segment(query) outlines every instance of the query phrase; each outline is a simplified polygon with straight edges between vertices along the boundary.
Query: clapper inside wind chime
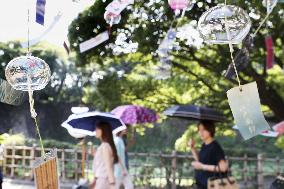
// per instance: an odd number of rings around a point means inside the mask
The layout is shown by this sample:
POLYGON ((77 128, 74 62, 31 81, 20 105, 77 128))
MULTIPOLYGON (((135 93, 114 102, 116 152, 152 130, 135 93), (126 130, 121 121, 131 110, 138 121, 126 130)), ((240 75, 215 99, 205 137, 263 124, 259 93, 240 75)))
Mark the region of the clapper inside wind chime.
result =
POLYGON ((227 93, 228 98, 230 107, 232 111, 236 124, 243 138, 246 140, 260 134, 264 131, 270 129, 270 128, 262 113, 259 95, 256 82, 251 83, 230 89, 227 93))
POLYGON ((35 177, 35 184, 37 189, 58 189, 59 187, 58 177, 57 164, 57 159, 56 150, 52 150, 44 156, 40 158, 35 160, 33 165, 33 169, 35 177))

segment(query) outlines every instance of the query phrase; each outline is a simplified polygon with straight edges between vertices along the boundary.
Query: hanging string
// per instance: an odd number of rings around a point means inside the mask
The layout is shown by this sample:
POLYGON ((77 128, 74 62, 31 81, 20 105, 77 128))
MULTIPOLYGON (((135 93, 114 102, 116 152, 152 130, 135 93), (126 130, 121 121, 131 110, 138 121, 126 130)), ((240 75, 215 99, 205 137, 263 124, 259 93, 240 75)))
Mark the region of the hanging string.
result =
MULTIPOLYGON (((238 73, 235 63, 235 61, 233 55, 234 50, 233 47, 231 39, 231 37, 229 29, 227 22, 227 18, 225 15, 225 26, 227 37, 229 41, 229 45, 230 53, 231 60, 234 68, 235 73, 236 73, 238 84, 241 92, 242 89, 241 84, 238 73)), ((225 0, 225 6, 227 6, 227 1, 225 0)))
POLYGON ((266 0, 267 11, 267 15, 266 16, 262 21, 252 36, 254 38, 259 31, 263 25, 267 20, 273 11, 274 6, 269 12, 268 0, 266 0))
POLYGON ((31 117, 33 118, 36 126, 36 130, 39 137, 41 148, 41 155, 43 156, 45 152, 42 139, 39 128, 39 126, 37 118, 37 114, 34 107, 34 104, 33 91, 31 87, 32 80, 31 79, 29 75, 28 77, 28 89, 29 101, 31 117))
MULTIPOLYGON (((36 117, 37 117, 37 114, 35 110, 34 105, 33 91, 31 86, 32 84, 32 80, 28 73, 27 77, 28 87, 29 102, 30 108, 30 110, 31 116, 34 120, 36 128, 36 131, 39 137, 41 148, 41 155, 44 156, 45 152, 41 135, 40 133, 38 121, 36 117)), ((28 25, 27 33, 28 37, 28 52, 27 56, 30 56, 30 11, 28 7, 28 19, 27 17, 28 25)))
POLYGON ((28 14, 27 23, 28 27, 27 28, 27 33, 28 37, 27 35, 28 39, 28 54, 30 54, 30 11, 28 7, 28 14))
POLYGON ((110 37, 112 30, 112 29, 114 18, 112 16, 111 19, 108 29, 108 33, 110 37))
POLYGON ((108 31, 109 37, 111 34, 112 30, 112 26, 108 26, 108 31))
POLYGON ((174 18, 170 25, 170 30, 172 28, 173 24, 176 20, 177 18, 177 14, 175 12, 174 17, 174 18))
POLYGON ((259 26, 256 30, 252 36, 254 38, 259 31, 263 25, 267 20, 272 12, 271 10, 262 21, 259 26))
POLYGON ((186 8, 184 8, 181 14, 181 17, 184 17, 186 10, 186 8))

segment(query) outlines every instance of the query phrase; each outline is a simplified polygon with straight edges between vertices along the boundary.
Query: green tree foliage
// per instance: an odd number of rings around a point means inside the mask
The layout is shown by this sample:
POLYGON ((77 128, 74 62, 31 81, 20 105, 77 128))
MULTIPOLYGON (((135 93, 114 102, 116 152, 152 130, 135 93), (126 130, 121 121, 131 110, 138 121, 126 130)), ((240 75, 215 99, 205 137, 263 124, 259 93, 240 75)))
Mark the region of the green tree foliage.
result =
MULTIPOLYGON (((123 62, 130 67, 131 71, 123 76, 125 81, 121 83, 119 96, 115 97, 117 100, 122 99, 121 102, 132 103, 139 103, 139 96, 142 96, 143 102, 147 105, 160 106, 161 101, 167 102, 164 106, 155 108, 160 110, 169 104, 182 103, 188 103, 203 104, 214 107, 223 111, 229 113, 225 92, 236 84, 236 80, 230 81, 223 78, 222 73, 227 67, 230 62, 228 47, 220 45, 204 46, 200 49, 187 46, 184 41, 178 41, 181 49, 172 53, 173 59, 173 71, 171 79, 164 81, 157 81, 148 76, 154 64, 157 64, 158 59, 154 52, 156 51, 159 42, 164 36, 170 25, 179 26, 192 21, 197 21, 201 14, 207 9, 217 4, 217 1, 210 1, 211 3, 200 1, 195 5, 191 11, 187 11, 184 17, 173 22, 173 12, 170 10, 166 1, 135 1, 135 4, 122 13, 122 19, 120 23, 112 28, 112 34, 110 40, 91 50, 82 54, 79 53, 78 47, 80 43, 94 36, 99 33, 108 29, 108 27, 103 18, 104 8, 109 2, 96 1, 93 6, 86 10, 75 19, 69 29, 69 38, 73 48, 77 53, 79 65, 93 64, 97 65, 98 69, 106 69, 114 65, 119 65, 123 62), (124 33, 128 37, 128 41, 138 42, 138 48, 136 53, 128 54, 114 54, 115 40, 119 33, 124 33), (125 82, 129 85, 134 82, 135 87, 128 90, 124 85, 125 82), (142 92, 137 95, 133 96, 131 94, 137 92, 142 92), (124 99, 128 94, 130 99, 124 99)), ((282 105, 283 101, 281 93, 277 89, 277 85, 281 85, 283 80, 271 79, 270 74, 265 68, 265 53, 264 38, 267 33, 270 33, 276 41, 275 45, 277 66, 278 64, 281 68, 283 63, 282 41, 284 33, 280 31, 283 25, 283 11, 280 11, 283 5, 279 4, 276 8, 271 16, 271 23, 256 36, 255 43, 255 48, 250 56, 251 60, 249 65, 241 75, 242 84, 255 80, 258 82, 259 89, 263 104, 268 106, 273 112, 277 119, 282 119, 284 112, 279 110, 279 105, 282 105)), ((254 32, 260 22, 260 18, 264 18, 266 13, 265 9, 259 1, 239 1, 226 2, 237 5, 243 8, 249 13, 253 13, 260 17, 257 19, 252 18, 253 26, 250 32, 254 32)), ((112 77, 114 82, 118 80, 112 76, 107 76, 105 81, 99 82, 109 82, 112 77)), ((118 86, 112 88, 109 84, 109 93, 114 92, 114 96, 118 86)), ((112 108, 112 104, 108 106, 103 108, 112 108)), ((123 69, 124 65, 119 68, 123 69)))
MULTIPOLYGON (((156 52, 159 43, 163 38, 170 26, 178 28, 187 23, 192 23, 194 27, 202 13, 208 9, 224 1, 197 1, 192 10, 186 12, 184 17, 175 19, 173 11, 169 7, 166 1, 151 1, 136 0, 134 4, 122 12, 122 18, 120 24, 112 26, 110 40, 84 53, 79 53, 79 43, 89 39, 104 31, 109 29, 103 18, 105 8, 111 0, 104 1, 95 1, 94 5, 83 12, 74 20, 69 29, 69 38, 72 48, 77 54, 77 64, 82 67, 91 67, 97 71, 104 71, 104 78, 84 85, 84 102, 93 104, 100 110, 110 110, 119 104, 140 104, 154 109, 160 112, 170 105, 177 104, 188 104, 205 105, 216 109, 224 113, 228 118, 228 123, 224 124, 227 128, 232 125, 232 117, 227 100, 226 91, 237 85, 236 79, 228 80, 224 78, 223 73, 231 61, 228 46, 224 45, 205 45, 200 48, 187 45, 186 41, 176 40, 180 48, 171 52, 172 66, 172 75, 170 79, 164 80, 155 80, 154 66, 160 63, 156 52), (130 53, 118 53, 116 50, 119 45, 117 41, 121 34, 127 37, 126 42, 130 44, 137 41, 138 45, 137 51, 130 53), (125 73, 119 76, 119 71, 125 73)), ((255 39, 253 48, 250 52, 250 62, 246 69, 240 73, 240 79, 243 84, 253 81, 257 82, 264 112, 278 122, 284 119, 284 95, 281 89, 284 85, 282 69, 284 61, 283 44, 284 34, 282 30, 284 23, 283 4, 278 4, 274 10, 266 27, 262 27, 255 39), (265 59, 266 52, 264 39, 267 34, 273 35, 275 46, 275 56, 276 66, 271 70, 266 70, 265 59)), ((242 0, 234 1, 227 0, 227 4, 233 4, 241 7, 251 15, 252 25, 251 34, 255 31, 266 14, 266 10, 263 6, 261 1, 246 1, 242 0)), ((235 52, 241 46, 235 46, 235 52)), ((183 136, 184 140, 189 137, 183 136)))

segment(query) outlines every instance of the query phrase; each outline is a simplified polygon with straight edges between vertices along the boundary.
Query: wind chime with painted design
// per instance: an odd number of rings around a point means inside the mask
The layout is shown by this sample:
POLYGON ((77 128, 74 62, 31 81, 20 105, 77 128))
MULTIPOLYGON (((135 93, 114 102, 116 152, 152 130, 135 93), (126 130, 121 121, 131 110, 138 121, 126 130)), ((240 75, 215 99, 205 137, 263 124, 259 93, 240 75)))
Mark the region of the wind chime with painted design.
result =
MULTIPOLYGON (((43 90, 50 81, 51 73, 50 69, 47 63, 43 60, 37 57, 31 55, 29 42, 28 43, 28 51, 26 56, 22 56, 15 58, 9 62, 5 70, 5 75, 7 80, 12 87, 16 90, 28 92, 30 109, 31 116, 33 119, 36 127, 36 131, 38 135, 40 141, 41 149, 41 157, 35 159, 33 166, 34 173, 35 177, 35 182, 37 189, 58 189, 59 187, 57 168, 56 149, 46 153, 45 152, 40 132, 39 125, 37 118, 37 114, 34 107, 34 103, 33 92, 37 90, 43 90)), ((29 9, 28 11, 28 41, 30 42, 29 36, 30 20, 29 9)))

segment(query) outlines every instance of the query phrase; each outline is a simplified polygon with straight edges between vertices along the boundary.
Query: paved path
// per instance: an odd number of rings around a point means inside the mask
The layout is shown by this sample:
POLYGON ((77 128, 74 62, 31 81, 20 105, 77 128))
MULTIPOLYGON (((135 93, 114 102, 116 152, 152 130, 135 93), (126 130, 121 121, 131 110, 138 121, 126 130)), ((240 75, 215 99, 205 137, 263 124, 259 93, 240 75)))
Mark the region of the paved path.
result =
MULTIPOLYGON (((35 187, 33 182, 29 181, 16 180, 10 179, 4 179, 4 181, 2 185, 2 188, 5 189, 36 189, 36 187, 35 187)), ((61 189, 72 189, 73 184, 71 183, 66 183, 63 185, 61 185, 61 189)))
POLYGON ((12 182, 12 180, 4 180, 4 182, 2 186, 3 189, 35 189, 35 187, 30 185, 25 184, 21 184, 12 182))

